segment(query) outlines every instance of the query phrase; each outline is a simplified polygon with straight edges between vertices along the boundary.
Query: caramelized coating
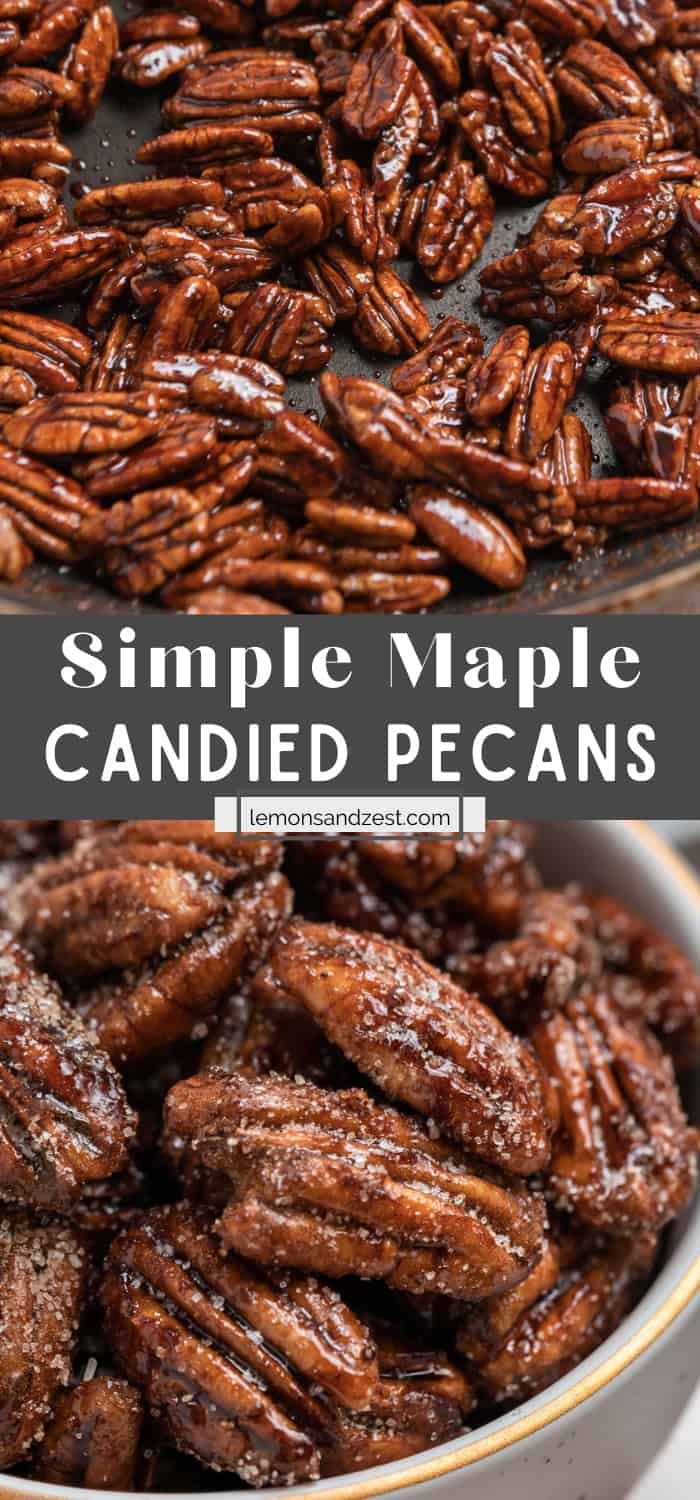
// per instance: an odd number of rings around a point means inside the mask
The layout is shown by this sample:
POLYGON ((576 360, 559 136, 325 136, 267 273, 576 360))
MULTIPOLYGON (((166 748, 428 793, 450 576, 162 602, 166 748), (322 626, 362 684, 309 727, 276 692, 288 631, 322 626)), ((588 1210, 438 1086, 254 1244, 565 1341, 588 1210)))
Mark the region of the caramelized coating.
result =
POLYGON ((99 826, 58 858, 40 863, 14 891, 7 907, 14 927, 23 932, 48 969, 67 980, 100 982, 77 993, 78 1007, 110 1056, 120 1063, 131 1063, 185 1035, 212 1015, 219 1003, 263 956, 277 924, 291 911, 291 890, 277 870, 283 851, 276 840, 247 840, 215 832, 210 822, 145 822, 99 826))
POLYGON ((384 880, 408 896, 423 910, 434 910, 441 907, 473 917, 480 926, 494 932, 509 933, 517 926, 524 894, 538 882, 530 857, 534 834, 532 825, 510 820, 491 820, 483 834, 468 834, 456 840, 358 840, 358 846, 363 857, 380 872, 384 880))
POLYGON ((557 1202, 575 1211, 581 1220, 602 1231, 619 1234, 661 1227, 684 1208, 695 1188, 698 1132, 689 1129, 675 1084, 671 1063, 648 1028, 625 1017, 606 992, 590 990, 535 1026, 531 1037, 540 1060, 557 1087, 561 1111, 561 1123, 554 1140, 547 1187, 557 1202))
POLYGON ((0 1464, 3 1469, 18 1463, 41 1433, 59 1387, 69 1379, 71 1351, 87 1284, 87 1257, 81 1237, 65 1224, 34 1221, 24 1214, 4 1215, 0 1220, 0 1274, 2 1285, 2 1306, 0 1310, 0 1464))
POLYGON ((13 925, 29 933, 33 949, 50 970, 62 978, 81 980, 113 968, 125 968, 141 963, 191 935, 225 912, 228 890, 240 880, 278 868, 282 850, 275 840, 243 840, 234 835, 216 834, 210 822, 126 822, 100 828, 57 859, 40 864, 14 894, 12 906, 13 925))
POLYGON ((228 1180, 230 1197, 218 1225, 224 1241, 246 1257, 264 1264, 292 1266, 330 1276, 380 1277, 401 1291, 440 1291, 464 1298, 478 1298, 516 1282, 527 1272, 540 1251, 543 1215, 540 1199, 524 1187, 479 1174, 451 1148, 433 1138, 421 1123, 373 1101, 359 1089, 331 1093, 307 1083, 208 1073, 176 1085, 167 1098, 164 1115, 166 1149, 196 1187, 198 1170, 228 1180))
POLYGON ((212 1467, 235 1471, 248 1484, 289 1483, 317 1477, 320 1471, 319 1438, 328 1424, 327 1410, 337 1405, 352 1411, 367 1410, 380 1380, 376 1352, 368 1332, 333 1290, 310 1277, 265 1275, 231 1255, 224 1257, 208 1215, 185 1206, 154 1211, 114 1242, 102 1294, 110 1338, 129 1376, 143 1388, 146 1399, 176 1446, 212 1467))
POLYGON ((496 1402, 523 1400, 541 1391, 579 1364, 614 1330, 639 1297, 652 1268, 656 1250, 655 1236, 646 1234, 633 1240, 617 1240, 584 1253, 576 1263, 566 1267, 550 1285, 555 1272, 556 1254, 549 1260, 539 1288, 533 1276, 531 1305, 524 1307, 511 1325, 506 1308, 502 1326, 492 1317, 490 1331, 495 1338, 504 1333, 499 1349, 484 1356, 481 1308, 476 1311, 476 1328, 470 1316, 465 1319, 456 1338, 460 1350, 479 1364, 478 1376, 490 1398, 496 1402))
POLYGON ((574 887, 563 891, 543 889, 524 898, 521 924, 517 935, 512 941, 495 943, 482 952, 462 954, 448 961, 450 972, 496 1011, 507 1024, 518 1031, 526 1030, 537 1018, 562 1005, 582 981, 597 978, 602 966, 602 956, 594 932, 589 906, 574 887))
POLYGON ((254 985, 282 991, 304 1005, 344 1053, 389 1095, 412 1106, 473 1154, 508 1171, 524 1175, 540 1170, 548 1162, 553 1118, 545 1079, 530 1052, 473 995, 468 995, 416 953, 372 935, 326 925, 294 920, 280 933, 254 985))
POLYGON ((119 982, 106 982, 84 996, 83 1005, 85 1019, 111 1057, 120 1063, 132 1064, 179 1039, 198 1034, 226 996, 264 956, 278 925, 291 913, 292 891, 284 876, 274 873, 262 880, 245 882, 231 897, 222 917, 135 973, 127 971, 119 982))
POLYGON ((617 1001, 652 1028, 671 1055, 676 1069, 686 1069, 700 1061, 700 981, 686 956, 668 939, 623 905, 606 895, 587 896, 606 964, 613 970, 632 976, 634 983, 624 987, 616 986, 617 1001))
POLYGON ((125 1491, 133 1488, 142 1419, 142 1403, 138 1391, 127 1381, 104 1375, 98 1375, 73 1387, 59 1398, 51 1421, 46 1430, 32 1470, 33 1479, 47 1483, 84 1486, 88 1488, 125 1491))
POLYGON ((8 933, 0 934, 0 1197, 28 1205, 64 1210, 78 1199, 85 1184, 105 1179, 125 1165, 134 1131, 132 1119, 118 1076, 81 1021, 66 1008, 53 984, 35 968, 32 960, 8 933))

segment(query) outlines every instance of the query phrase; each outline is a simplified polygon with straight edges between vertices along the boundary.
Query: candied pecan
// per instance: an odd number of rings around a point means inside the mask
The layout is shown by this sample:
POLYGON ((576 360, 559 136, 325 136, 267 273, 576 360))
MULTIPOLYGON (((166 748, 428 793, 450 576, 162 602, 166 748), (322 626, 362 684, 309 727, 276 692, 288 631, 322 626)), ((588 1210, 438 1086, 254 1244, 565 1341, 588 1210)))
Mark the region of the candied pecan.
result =
POLYGON ((322 369, 330 358, 332 350, 328 337, 335 321, 332 309, 326 298, 275 283, 269 283, 241 296, 225 335, 226 348, 236 355, 244 355, 263 361, 287 374, 295 374, 322 369))
POLYGON ((90 340, 77 330, 57 320, 4 310, 0 312, 0 362, 27 373, 34 383, 37 393, 48 394, 61 391, 73 391, 79 388, 84 372, 92 357, 93 349, 90 340))
POLYGON ((536 198, 544 195, 552 175, 553 163, 549 147, 532 150, 512 139, 508 131, 503 107, 498 99, 482 90, 472 89, 463 94, 459 101, 459 121, 469 144, 481 162, 487 180, 494 185, 503 188, 522 198, 536 198))
POLYGON ((562 60, 554 69, 553 80, 557 89, 576 114, 588 120, 597 120, 640 117, 647 121, 651 130, 651 144, 657 150, 671 145, 672 136, 671 129, 659 100, 645 87, 637 73, 622 57, 600 42, 587 39, 575 43, 567 49, 562 60))
POLYGON ((121 257, 126 247, 125 236, 116 228, 48 231, 41 225, 35 232, 21 239, 12 239, 0 248, 0 305, 32 300, 45 300, 79 287, 115 264, 121 257))
POLYGON ((664 1046, 671 1053, 676 1069, 693 1065, 700 1051, 700 984, 688 959, 669 939, 660 934, 649 924, 618 902, 607 896, 594 895, 587 898, 606 966, 632 977, 634 984, 615 989, 615 996, 624 1009, 635 1014, 654 1030, 664 1046))
POLYGON ((393 1097, 401 1099, 431 1117, 468 1150, 513 1172, 529 1173, 548 1161, 551 1122, 541 1074, 529 1055, 473 997, 468 997, 416 954, 377 937, 335 927, 295 920, 274 943, 261 979, 303 1003, 348 1056, 393 1097), (508 1120, 495 1105, 495 1091, 509 1100, 508 1120), (392 1014, 391 1035, 387 1034, 379 1016, 392 1014))
POLYGON ((589 479, 572 485, 571 492, 575 503, 577 523, 617 527, 626 531, 639 531, 651 525, 672 524, 693 514, 698 508, 698 491, 695 483, 644 476, 602 479, 589 479))
POLYGON ((165 103, 163 112, 168 123, 177 126, 193 124, 228 123, 266 131, 274 137, 293 135, 309 135, 320 128, 318 79, 314 67, 286 53, 248 47, 242 52, 211 53, 205 60, 188 68, 175 95, 165 103))
POLYGON ((175 354, 204 347, 212 335, 219 310, 219 296, 217 286, 206 277, 193 276, 185 278, 166 290, 160 298, 150 318, 139 347, 139 365, 149 359, 170 357, 175 354))
POLYGON ((618 363, 639 370, 660 371, 675 375, 700 373, 700 314, 678 312, 637 315, 626 312, 618 313, 613 311, 604 318, 598 344, 601 353, 618 363))
POLYGON ((16 581, 33 561, 34 554, 22 537, 11 514, 4 505, 0 505, 0 578, 10 582, 16 581))
POLYGON ((209 1215, 183 1206, 153 1211, 113 1243, 102 1293, 110 1338, 128 1374, 142 1387, 149 1405, 158 1412, 172 1442, 214 1468, 235 1472, 252 1485, 317 1478, 320 1471, 320 1443, 338 1405, 351 1411, 368 1410, 380 1378, 375 1350, 368 1331, 335 1292, 311 1277, 265 1274, 230 1255, 224 1257, 209 1215))
POLYGON ((663 237, 672 229, 677 217, 679 205, 673 187, 662 180, 662 167, 641 165, 630 167, 595 184, 580 200, 572 221, 572 228, 585 253, 594 256, 615 256, 628 253, 630 249, 663 237))
POLYGON ((259 159, 234 161, 221 168, 206 168, 208 172, 216 171, 219 181, 230 196, 231 205, 230 216, 232 229, 242 234, 258 235, 269 249, 283 251, 290 256, 301 255, 327 238, 332 223, 328 196, 297 167, 276 157, 263 157, 259 159))
POLYGON ((485 178, 476 176, 470 163, 462 161, 444 171, 428 188, 416 240, 416 259, 426 275, 439 284, 454 280, 463 274, 479 254, 492 228, 494 211, 493 200, 485 178))
POLYGON ((410 514, 415 523, 451 558, 501 589, 518 588, 525 577, 526 560, 518 541, 503 520, 453 492, 427 485, 415 486, 411 496, 410 514))
POLYGON ((87 18, 64 64, 65 75, 75 85, 76 95, 66 106, 67 117, 73 122, 81 124, 88 120, 94 113, 105 89, 119 44, 118 29, 110 4, 97 6, 87 18))
POLYGON ((0 140, 0 176, 24 174, 52 181, 55 175, 54 185, 61 187, 71 161, 71 153, 68 147, 56 140, 47 137, 33 138, 25 136, 4 135, 0 140))
POLYGON ((383 46, 371 47, 359 53, 350 71, 343 99, 342 112, 343 123, 348 130, 366 141, 371 141, 396 120, 410 93, 416 71, 413 63, 390 39, 383 46))
POLYGON ((113 221, 128 223, 132 221, 143 222, 165 218, 196 208, 210 207, 223 208, 225 199, 223 188, 218 182, 194 177, 175 177, 123 183, 115 186, 93 189, 76 201, 75 214, 79 224, 97 225, 113 221))
POLYGON ((535 242, 526 245, 493 262, 480 273, 483 309, 490 314, 512 319, 537 318, 556 323, 587 318, 602 305, 611 301, 617 289, 617 283, 612 277, 587 272, 583 265, 583 247, 569 238, 545 236, 535 242))
POLYGON ((198 615, 220 614, 245 615, 287 615, 292 612, 274 601, 252 593, 239 591, 222 584, 217 586, 196 588, 181 593, 177 607, 182 613, 198 615))
POLYGON ((24 1459, 33 1442, 40 1437, 58 1391, 69 1378, 71 1352, 87 1290, 88 1264, 83 1239, 69 1225, 31 1220, 28 1216, 6 1214, 0 1221, 0 1264, 2 1268, 3 1309, 0 1321, 0 1387, 2 1418, 0 1425, 0 1463, 7 1468, 24 1459))
POLYGON ((128 1490, 133 1488, 142 1418, 141 1400, 138 1391, 127 1381, 104 1375, 97 1375, 78 1384, 60 1396, 32 1467, 33 1477, 40 1482, 88 1487, 93 1489, 128 1490))
POLYGON ((541 345, 532 352, 524 365, 519 386, 512 403, 503 439, 503 451, 514 459, 535 460, 558 426, 563 410, 573 391, 574 377, 574 363, 572 350, 566 342, 557 340, 541 345))
POLYGON ((324 298, 339 321, 353 318, 357 311, 359 300, 372 286, 373 274, 366 264, 348 247, 339 242, 330 241, 312 255, 302 257, 298 269, 317 296, 324 298))
POLYGON ((123 78, 131 85, 141 88, 150 88, 161 84, 190 65, 203 59, 210 50, 211 44, 206 38, 195 35, 153 39, 133 43, 118 53, 115 65, 116 76, 123 78))
POLYGON ((451 586, 449 579, 441 575, 432 575, 424 572, 416 575, 385 571, 377 565, 364 570, 344 572, 341 581, 342 594, 349 612, 358 611, 392 612, 397 613, 422 611, 442 601, 449 594, 451 586))
POLYGON ((489 70, 511 129, 526 148, 534 152, 545 151, 565 133, 556 92, 546 70, 538 42, 527 24, 521 20, 508 21, 503 34, 489 42, 487 56, 489 70))
POLYGON ((0 937, 2 960, 2 991, 0 995, 0 1028, 3 1038, 2 1092, 4 1121, 1 1133, 0 1192, 3 1198, 45 1207, 64 1208, 79 1197, 83 1183, 108 1177, 123 1166, 134 1127, 115 1071, 80 1021, 63 1004, 55 987, 37 970, 28 954, 6 933, 0 937))
POLYGON ((430 336, 430 320, 417 295, 397 273, 387 267, 378 269, 368 290, 360 296, 352 328, 353 335, 362 348, 385 355, 399 356, 415 352, 430 336))
POLYGON ((563 415, 557 428, 540 457, 540 461, 548 471, 554 481, 568 488, 590 479, 592 466, 592 447, 590 435, 582 421, 573 411, 563 415))
POLYGON ((412 156, 419 146, 421 135, 421 108, 417 93, 411 93, 405 102, 397 119, 383 130, 377 140, 373 154, 371 169, 373 190, 377 199, 387 199, 401 186, 412 156))
POLYGON ((562 147, 561 155, 563 165, 569 172, 586 176, 598 176, 616 172, 645 161, 651 148, 651 130, 647 121, 639 117, 630 116, 609 120, 597 121, 590 125, 582 128, 562 147))
POLYGON ((25 545, 61 562, 74 561, 82 555, 82 526, 96 513, 96 507, 79 484, 53 469, 4 443, 0 443, 0 502, 25 545))
POLYGON ((39 399, 18 410, 6 419, 3 430, 6 441, 16 447, 37 455, 49 457, 123 452, 136 446, 157 431, 164 405, 156 393, 117 393, 107 396, 73 392, 39 399))
POLYGON ((464 405, 470 421, 480 427, 487 427, 507 410, 519 387, 529 350, 529 334, 526 328, 516 325, 501 334, 488 353, 473 362, 467 374, 464 393, 464 405))
POLYGON ((165 1144, 196 1188, 198 1170, 214 1175, 228 1197, 217 1227, 225 1243, 247 1258, 278 1267, 292 1266, 335 1277, 350 1274, 385 1280, 399 1290, 449 1292, 459 1297, 479 1297, 513 1284, 527 1272, 540 1251, 543 1218, 541 1201, 528 1190, 474 1174, 452 1149, 434 1140, 420 1123, 373 1101, 361 1089, 327 1091, 307 1082, 208 1072, 173 1087, 165 1104, 165 1144))
POLYGON ((263 423, 273 418, 285 408, 282 396, 285 386, 282 375, 265 362, 226 352, 198 351, 194 353, 178 353, 165 358, 147 359, 140 363, 140 374, 143 383, 172 391, 176 395, 241 425, 242 432, 257 433, 263 423))
POLYGON ((561 1111, 560 1126, 554 1138, 547 1185, 559 1203, 571 1207, 584 1222, 614 1233, 660 1228, 687 1203, 696 1182, 697 1133, 689 1129, 675 1085, 671 1063, 650 1031, 623 1014, 602 988, 569 1000, 564 1007, 536 1025, 531 1036, 537 1055, 558 1089, 561 1111))
POLYGON ((200 415, 177 412, 160 420, 160 434, 125 453, 96 457, 87 461, 82 473, 88 494, 98 500, 109 500, 172 481, 185 474, 190 474, 215 454, 217 447, 217 429, 215 421, 200 415))
POLYGON ((222 165, 242 157, 272 156, 274 148, 272 136, 265 130, 237 124, 210 123, 202 126, 190 126, 180 130, 172 130, 142 144, 136 154, 136 159, 143 164, 152 165, 157 169, 184 166, 203 168, 214 165, 222 165))
POLYGON ((484 1327, 480 1308, 464 1320, 457 1333, 457 1344, 463 1354, 477 1357, 479 1379, 492 1401, 521 1400, 535 1394, 568 1372, 590 1354, 615 1328, 641 1295, 657 1253, 655 1237, 647 1234, 632 1240, 619 1239, 586 1251, 556 1274, 556 1258, 546 1260, 544 1273, 532 1272, 532 1304, 518 1308, 518 1289, 494 1301, 494 1309, 487 1326, 492 1348, 483 1349, 484 1327))
POLYGON ((416 526, 409 516, 401 513, 383 511, 368 505, 333 499, 317 499, 309 501, 305 507, 306 518, 320 531, 350 541, 357 541, 366 545, 411 542, 415 535, 416 526))
POLYGON ((417 353, 394 368, 391 377, 392 388, 403 396, 410 395, 423 385, 451 377, 463 375, 480 355, 483 347, 482 335, 476 324, 464 322, 452 316, 447 316, 438 323, 427 341, 417 353))
POLYGON ((676 8, 672 0, 607 0, 606 9, 605 28, 608 35, 623 51, 631 52, 650 47, 670 34, 674 28, 676 8))
POLYGON ((119 502, 106 512, 100 512, 83 530, 83 541, 88 551, 104 550, 103 564, 117 592, 129 597, 149 594, 163 584, 168 576, 188 562, 190 543, 207 535, 208 517, 199 500, 186 489, 174 485, 134 494, 129 501, 119 502))

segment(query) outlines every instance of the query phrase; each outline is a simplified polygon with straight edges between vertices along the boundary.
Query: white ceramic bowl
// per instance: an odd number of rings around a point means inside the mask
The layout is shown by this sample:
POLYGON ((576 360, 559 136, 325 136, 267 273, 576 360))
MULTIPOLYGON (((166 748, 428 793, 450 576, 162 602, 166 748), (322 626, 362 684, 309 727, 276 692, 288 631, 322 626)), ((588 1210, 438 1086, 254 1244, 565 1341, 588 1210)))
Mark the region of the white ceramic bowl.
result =
MULTIPOLYGON (((700 1374, 700 1196, 674 1228, 665 1263, 644 1298, 611 1338, 569 1375, 510 1414, 452 1442, 405 1461, 313 1485, 262 1491, 267 1500, 363 1500, 401 1490, 413 1500, 544 1500, 622 1500, 672 1430, 700 1374)), ((543 870, 553 882, 576 878, 610 892, 638 909, 683 947, 700 968, 700 885, 687 866, 643 823, 597 821, 542 824, 539 854, 543 870)), ((0 1500, 98 1500, 84 1489, 49 1486, 0 1475, 0 1500)), ((700 1123, 700 1074, 691 1081, 686 1102, 693 1118, 700 1123)))

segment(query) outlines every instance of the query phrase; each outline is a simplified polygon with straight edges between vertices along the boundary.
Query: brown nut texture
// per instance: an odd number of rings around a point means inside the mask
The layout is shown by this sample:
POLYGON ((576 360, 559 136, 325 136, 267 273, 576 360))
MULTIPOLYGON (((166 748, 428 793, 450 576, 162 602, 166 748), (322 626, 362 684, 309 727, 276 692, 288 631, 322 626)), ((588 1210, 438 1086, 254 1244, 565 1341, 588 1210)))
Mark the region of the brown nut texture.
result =
POLYGON ((413 1292, 438 1291, 466 1298, 485 1296, 522 1278, 539 1252, 542 1229, 542 1202, 526 1188, 477 1174, 451 1148, 433 1139, 422 1124, 374 1102, 361 1090, 326 1091, 309 1083, 208 1072, 174 1087, 165 1105, 165 1142, 177 1159, 183 1155, 184 1176, 196 1187, 199 1170, 230 1182, 230 1197, 218 1222, 223 1241, 248 1259, 277 1266, 293 1266, 333 1277, 348 1275, 383 1279, 398 1289, 413 1292))
POLYGON ((128 1490, 133 1488, 138 1457, 142 1418, 142 1403, 138 1392, 129 1382, 110 1376, 98 1375, 74 1386, 60 1397, 43 1437, 33 1467, 33 1478, 44 1483, 77 1485, 100 1490, 128 1490))

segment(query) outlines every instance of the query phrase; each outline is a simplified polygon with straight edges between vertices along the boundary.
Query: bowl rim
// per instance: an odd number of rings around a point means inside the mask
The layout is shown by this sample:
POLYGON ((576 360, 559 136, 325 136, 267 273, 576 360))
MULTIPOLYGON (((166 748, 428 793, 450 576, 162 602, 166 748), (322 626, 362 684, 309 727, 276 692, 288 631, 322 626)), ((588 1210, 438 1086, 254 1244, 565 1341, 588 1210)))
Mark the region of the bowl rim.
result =
MULTIPOLYGON (((450 1445, 447 1452, 419 1455, 417 1462, 404 1461, 398 1471, 394 1462, 376 1468, 368 1478, 344 1478, 290 1488, 294 1500, 370 1500, 375 1497, 446 1477, 506 1451, 522 1439, 531 1438, 596 1395, 643 1356, 671 1327, 700 1292, 700 1258, 698 1254, 654 1311, 628 1339, 592 1369, 540 1407, 479 1438, 474 1436, 466 1445, 450 1445)), ((655 863, 663 865, 676 885, 681 885, 700 917, 700 878, 645 820, 614 820, 630 831, 638 842, 646 846, 655 863)), ((0 1500, 54 1500, 58 1497, 73 1497, 80 1500, 95 1492, 0 1474, 0 1500)), ((229 1500, 231 1491, 203 1493, 200 1500, 229 1500)), ((118 1492, 104 1492, 104 1500, 116 1499, 118 1492)), ((282 1492, 273 1489, 271 1499, 282 1492)), ((160 1500, 171 1500, 170 1496, 163 1495, 160 1500)), ((118 1500, 130 1500, 126 1494, 118 1500)))

